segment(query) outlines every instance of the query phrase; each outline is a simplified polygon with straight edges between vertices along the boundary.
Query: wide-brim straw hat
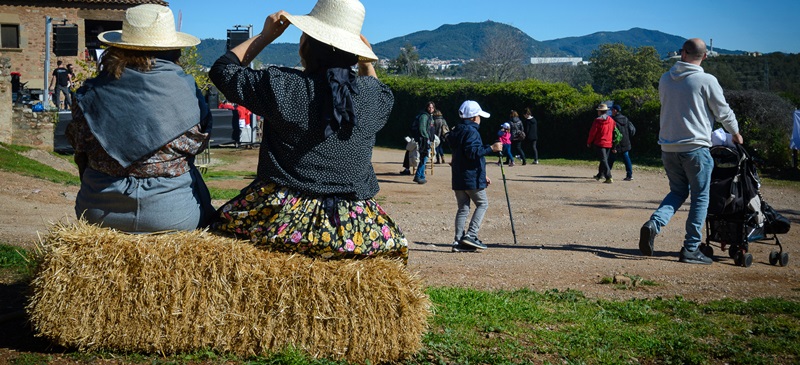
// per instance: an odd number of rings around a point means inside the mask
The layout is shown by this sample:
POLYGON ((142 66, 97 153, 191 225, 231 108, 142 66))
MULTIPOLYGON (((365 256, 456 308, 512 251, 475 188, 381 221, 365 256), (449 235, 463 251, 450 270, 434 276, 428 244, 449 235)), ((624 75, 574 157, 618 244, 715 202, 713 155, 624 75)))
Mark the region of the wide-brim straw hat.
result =
POLYGON ((599 111, 608 111, 609 109, 607 105, 605 104, 600 104, 597 108, 596 110, 599 111))
POLYGON ((194 46, 200 43, 200 39, 191 35, 176 31, 173 13, 168 7, 152 4, 144 4, 127 9, 123 21, 122 30, 107 31, 98 35, 98 39, 109 46, 135 50, 171 50, 194 46))
POLYGON ((309 14, 301 16, 287 14, 286 18, 293 24, 309 36, 321 42, 332 46, 338 49, 355 54, 363 61, 376 61, 377 57, 371 49, 360 38, 361 30, 365 16, 365 8, 358 0, 319 0, 309 14))

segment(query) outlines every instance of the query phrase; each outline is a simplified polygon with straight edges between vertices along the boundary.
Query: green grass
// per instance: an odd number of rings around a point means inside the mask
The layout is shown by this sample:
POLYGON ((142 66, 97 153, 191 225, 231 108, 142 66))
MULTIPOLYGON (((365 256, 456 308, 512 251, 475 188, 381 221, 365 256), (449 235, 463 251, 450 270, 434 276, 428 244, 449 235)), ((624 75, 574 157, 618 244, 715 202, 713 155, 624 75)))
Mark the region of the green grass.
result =
POLYGON ((780 299, 754 299, 749 302, 726 300, 700 304, 678 298, 670 299, 612 301, 587 299, 578 291, 549 291, 542 293, 528 290, 489 292, 456 288, 432 288, 427 291, 437 307, 431 330, 425 337, 425 348, 417 355, 416 364, 428 361, 451 363, 543 363, 613 364, 629 362, 695 364, 727 362, 745 364, 797 363, 800 359, 800 302, 780 299))
MULTIPOLYGON (((204 181, 237 180, 253 180, 256 176, 255 172, 251 171, 233 171, 223 170, 215 171, 210 170, 203 174, 204 181)), ((217 200, 230 200, 239 195, 240 189, 219 188, 215 187, 209 187, 209 189, 212 199, 217 200)))
POLYGON ((204 180, 220 180, 243 179, 253 179, 256 177, 256 173, 253 171, 229 171, 225 170, 215 171, 210 170, 203 175, 204 180))
POLYGON ((5 277, 9 277, 13 280, 23 280, 32 276, 35 270, 37 263, 36 256, 32 253, 19 247, 3 244, 0 243, 0 276, 5 277))
POLYGON ((240 189, 219 188, 213 187, 209 187, 209 191, 212 199, 215 200, 230 200, 238 196, 240 192, 240 189))
POLYGON ((71 185, 79 185, 80 181, 78 177, 68 173, 60 171, 19 154, 19 152, 23 152, 29 149, 25 147, 4 144, 0 144, 0 170, 43 179, 53 182, 71 185))

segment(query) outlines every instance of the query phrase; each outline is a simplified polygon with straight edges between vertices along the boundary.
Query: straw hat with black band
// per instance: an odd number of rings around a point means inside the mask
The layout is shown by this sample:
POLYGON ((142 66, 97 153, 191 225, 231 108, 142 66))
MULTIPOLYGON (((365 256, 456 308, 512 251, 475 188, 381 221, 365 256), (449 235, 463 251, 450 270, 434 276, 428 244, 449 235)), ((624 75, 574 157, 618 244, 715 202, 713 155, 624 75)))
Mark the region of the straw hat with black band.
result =
POLYGON ((300 16, 288 14, 284 15, 290 22, 312 38, 341 50, 357 55, 361 61, 376 61, 377 57, 371 49, 360 38, 361 30, 365 16, 365 8, 358 0, 319 0, 309 14, 300 16))
POLYGON ((188 34, 176 31, 173 13, 168 7, 152 4, 144 4, 127 9, 123 21, 122 30, 107 31, 98 35, 98 39, 109 46, 126 49, 146 51, 155 51, 179 49, 194 46, 200 43, 200 39, 188 34))

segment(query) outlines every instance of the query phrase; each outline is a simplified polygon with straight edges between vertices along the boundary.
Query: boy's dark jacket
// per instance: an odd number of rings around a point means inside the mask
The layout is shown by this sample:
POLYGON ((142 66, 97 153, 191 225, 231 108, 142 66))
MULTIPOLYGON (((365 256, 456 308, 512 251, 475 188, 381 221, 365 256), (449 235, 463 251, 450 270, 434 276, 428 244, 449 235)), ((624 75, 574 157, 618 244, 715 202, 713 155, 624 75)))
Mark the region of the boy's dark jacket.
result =
POLYGON ((470 120, 463 120, 463 122, 455 127, 447 136, 447 140, 453 151, 452 156, 452 190, 477 190, 487 188, 484 157, 493 153, 490 145, 483 145, 478 129, 480 125, 470 120))

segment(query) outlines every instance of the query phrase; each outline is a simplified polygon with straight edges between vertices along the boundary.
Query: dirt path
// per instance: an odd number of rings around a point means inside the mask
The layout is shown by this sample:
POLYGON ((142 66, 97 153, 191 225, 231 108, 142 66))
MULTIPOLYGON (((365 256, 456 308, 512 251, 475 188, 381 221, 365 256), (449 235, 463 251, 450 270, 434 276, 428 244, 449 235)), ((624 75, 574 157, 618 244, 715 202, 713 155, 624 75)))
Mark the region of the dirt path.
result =
MULTIPOLYGON (((763 296, 800 297, 800 256, 797 249, 800 236, 800 190, 770 186, 762 187, 763 196, 777 210, 792 221, 794 226, 788 234, 779 236, 790 256, 789 267, 770 266, 767 255, 777 246, 769 244, 750 244, 755 263, 749 268, 736 267, 726 253, 716 248, 716 262, 710 267, 677 263, 677 253, 681 246, 686 210, 682 209, 656 240, 656 255, 648 258, 640 256, 638 250, 638 230, 667 192, 667 178, 659 171, 635 171, 633 182, 617 181, 613 184, 600 184, 590 177, 596 173, 595 167, 532 165, 505 168, 519 244, 514 245, 500 170, 497 165, 489 165, 488 174, 493 183, 488 190, 490 205, 481 232, 481 238, 490 248, 481 253, 451 253, 455 201, 450 186, 449 165, 435 165, 426 185, 413 184, 410 176, 400 176, 402 151, 376 149, 373 161, 382 188, 377 199, 400 224, 411 242, 409 268, 418 273, 428 285, 470 287, 480 289, 578 290, 596 298, 642 298, 683 296, 688 299, 703 300, 724 298, 743 299, 763 296), (625 274, 651 281, 657 285, 623 289, 600 282, 617 274, 625 274)), ((73 200, 78 187, 67 187, 0 171, 0 241, 28 247, 36 240, 36 232, 46 230, 47 222, 73 216, 73 200)), ((213 168, 237 171, 255 171, 258 150, 215 149, 211 160, 232 160, 236 163, 213 168)), ((211 186, 240 188, 248 184, 247 180, 210 181, 211 186)), ((614 170, 619 178, 625 172, 614 170)))

